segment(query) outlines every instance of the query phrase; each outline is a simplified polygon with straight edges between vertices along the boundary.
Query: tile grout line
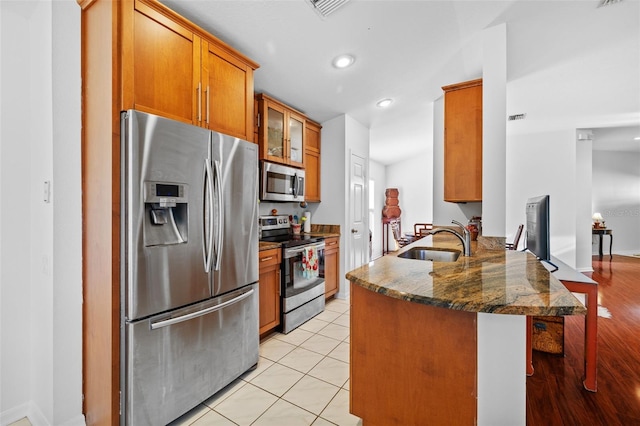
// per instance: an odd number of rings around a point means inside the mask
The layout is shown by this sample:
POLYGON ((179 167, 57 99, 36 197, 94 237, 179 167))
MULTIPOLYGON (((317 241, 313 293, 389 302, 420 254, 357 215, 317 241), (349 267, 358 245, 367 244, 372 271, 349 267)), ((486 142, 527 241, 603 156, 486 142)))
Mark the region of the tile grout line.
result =
MULTIPOLYGON (((269 406, 262 410, 258 416, 251 424, 255 424, 275 405, 281 400, 294 407, 308 413, 314 417, 311 423, 314 424, 320 419, 335 426, 336 423, 322 416, 325 411, 336 399, 342 390, 350 392, 345 386, 349 384, 349 373, 346 379, 340 386, 326 380, 309 374, 322 363, 328 359, 332 362, 349 365, 349 361, 329 356, 344 343, 350 346, 350 327, 335 322, 345 315, 350 315, 350 305, 341 312, 328 309, 323 311, 338 315, 330 321, 319 318, 313 318, 306 323, 316 320, 324 323, 316 332, 305 329, 300 326, 300 330, 310 334, 299 342, 293 343, 286 339, 278 338, 285 335, 276 331, 260 343, 260 347, 273 340, 294 347, 275 360, 263 356, 259 357, 272 363, 258 374, 247 379, 251 372, 247 373, 232 383, 227 386, 232 388, 240 384, 242 385, 219 400, 215 399, 211 401, 212 407, 203 402, 193 410, 204 406, 203 414, 192 420, 188 424, 194 424, 204 417, 210 411, 236 425, 239 423, 219 412, 216 408, 246 386, 249 385, 276 398, 269 406), (318 415, 308 409, 288 400, 283 397, 306 377, 321 382, 337 390, 320 410, 318 415), (270 370, 275 365, 298 373, 302 376, 284 390, 280 396, 251 382, 270 370), (321 357, 305 372, 281 363, 283 359, 292 354, 296 349, 301 349, 321 357), (316 336, 337 342, 336 346, 325 353, 312 350, 302 346, 316 336), (334 325, 340 328, 345 328, 349 331, 346 337, 341 339, 319 333, 330 325, 334 325)), ((343 303, 335 303, 339 306, 343 303)))

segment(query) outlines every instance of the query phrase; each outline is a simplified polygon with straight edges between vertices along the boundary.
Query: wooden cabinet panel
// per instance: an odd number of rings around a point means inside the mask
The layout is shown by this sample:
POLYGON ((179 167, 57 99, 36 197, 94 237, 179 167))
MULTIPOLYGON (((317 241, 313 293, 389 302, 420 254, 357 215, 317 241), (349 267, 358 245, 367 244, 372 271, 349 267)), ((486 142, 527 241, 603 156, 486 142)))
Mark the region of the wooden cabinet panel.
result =
POLYGON ((444 157, 444 200, 452 202, 465 202, 482 201, 482 79, 442 87, 445 92, 444 157))
POLYGON ((339 237, 331 237, 325 239, 325 251, 324 255, 325 259, 325 298, 331 297, 338 292, 340 279, 340 252, 339 237))
POLYGON ((271 249, 259 252, 259 333, 262 335, 272 330, 280 324, 280 273, 281 249, 271 249))
POLYGON ((368 290, 351 282, 350 339, 350 412, 362 419, 364 425, 477 425, 477 335, 476 314, 405 301, 368 290))
POLYGON ((305 157, 304 161, 305 167, 305 201, 310 202, 321 202, 321 157, 320 153, 321 145, 321 126, 307 119, 305 127, 305 157))
POLYGON ((316 152, 307 150, 305 153, 305 202, 321 202, 321 183, 320 178, 321 174, 320 167, 320 154, 316 152))
POLYGON ((132 108, 197 125, 247 140, 253 141, 253 72, 257 65, 228 47, 212 36, 203 32, 197 27, 190 28, 189 23, 153 1, 136 0, 132 26, 132 38, 125 34, 123 67, 125 75, 124 84, 125 109, 132 108), (128 90, 133 93, 132 104, 127 104, 128 90), (126 45, 133 42, 133 48, 130 54, 126 45), (126 77, 129 72, 134 76, 130 82, 126 77))
POLYGON ((197 88, 200 77, 200 39, 190 31, 165 17, 143 4, 137 2, 134 14, 133 37, 133 103, 132 108, 193 124, 196 124, 194 118, 194 110, 197 99, 197 88))
POLYGON ((243 62, 229 55, 223 50, 208 42, 206 61, 203 67, 206 85, 203 89, 205 98, 204 102, 205 120, 207 127, 216 131, 238 137, 245 140, 253 141, 253 108, 254 104, 253 95, 253 69, 243 62))

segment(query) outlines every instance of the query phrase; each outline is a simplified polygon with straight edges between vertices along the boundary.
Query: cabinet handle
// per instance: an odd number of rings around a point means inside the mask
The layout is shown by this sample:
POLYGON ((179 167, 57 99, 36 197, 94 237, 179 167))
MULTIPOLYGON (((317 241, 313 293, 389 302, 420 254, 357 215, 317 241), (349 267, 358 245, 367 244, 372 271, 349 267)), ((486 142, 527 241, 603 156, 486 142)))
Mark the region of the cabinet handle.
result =
POLYGON ((336 242, 331 242, 326 245, 330 246, 335 245, 338 243, 336 242))
POLYGON ((268 256, 270 257, 266 257, 259 260, 262 262, 263 262, 273 259, 273 256, 268 256))
POLYGON ((210 122, 210 86, 208 85, 206 89, 206 122, 208 126, 210 122))
POLYGON ((201 122, 201 109, 202 105, 201 92, 201 84, 199 81, 197 89, 197 101, 198 99, 197 108, 197 121, 200 122, 201 122))

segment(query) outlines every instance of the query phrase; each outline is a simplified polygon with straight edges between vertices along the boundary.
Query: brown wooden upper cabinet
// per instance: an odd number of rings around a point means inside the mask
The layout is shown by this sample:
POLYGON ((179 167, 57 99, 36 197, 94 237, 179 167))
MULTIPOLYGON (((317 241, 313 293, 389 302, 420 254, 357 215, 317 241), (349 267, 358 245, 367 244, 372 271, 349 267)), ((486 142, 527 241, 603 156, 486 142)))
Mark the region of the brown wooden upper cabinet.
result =
POLYGON ((260 159, 283 164, 304 168, 305 138, 305 125, 306 119, 304 115, 280 102, 264 94, 257 94, 258 106, 258 113, 257 118, 260 149, 260 159))
POLYGON ((305 201, 310 202, 321 202, 321 126, 317 123, 307 119, 305 126, 305 149, 304 153, 305 175, 305 201))
POLYGON ((123 99, 124 109, 132 108, 189 123, 248 140, 253 142, 253 72, 258 65, 177 15, 160 6, 154 1, 137 0, 134 4, 133 22, 130 23, 132 31, 124 33, 123 56, 123 99), (127 49, 128 42, 132 43, 133 49, 127 49))
POLYGON ((444 98, 444 200, 451 202, 473 202, 482 201, 482 79, 479 79, 442 87, 445 93, 444 98))

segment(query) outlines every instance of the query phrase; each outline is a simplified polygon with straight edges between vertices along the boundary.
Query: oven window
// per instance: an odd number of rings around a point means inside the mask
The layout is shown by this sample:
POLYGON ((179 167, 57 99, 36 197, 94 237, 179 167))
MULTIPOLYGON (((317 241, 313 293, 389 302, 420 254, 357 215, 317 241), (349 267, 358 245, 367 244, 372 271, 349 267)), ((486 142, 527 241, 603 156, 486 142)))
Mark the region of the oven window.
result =
POLYGON ((295 256, 284 260, 284 275, 285 297, 290 297, 303 292, 323 282, 324 282, 324 249, 319 249, 315 255, 315 262, 310 263, 303 260, 303 253, 299 253, 295 256))

